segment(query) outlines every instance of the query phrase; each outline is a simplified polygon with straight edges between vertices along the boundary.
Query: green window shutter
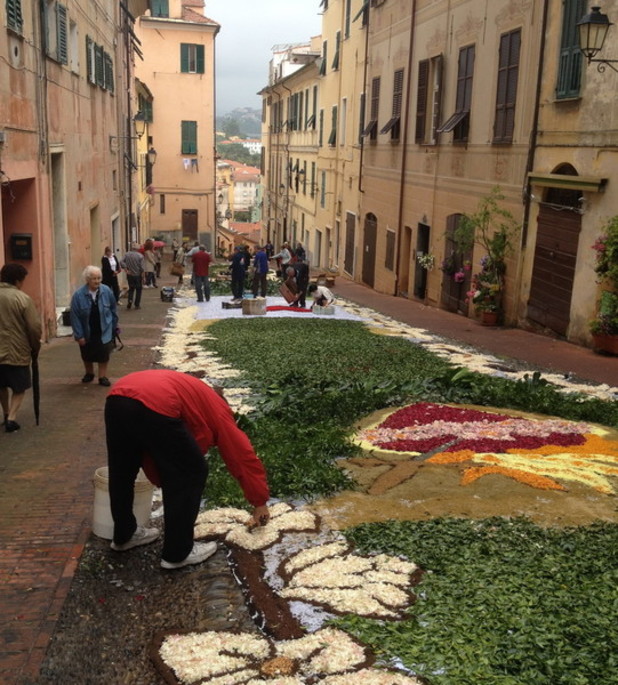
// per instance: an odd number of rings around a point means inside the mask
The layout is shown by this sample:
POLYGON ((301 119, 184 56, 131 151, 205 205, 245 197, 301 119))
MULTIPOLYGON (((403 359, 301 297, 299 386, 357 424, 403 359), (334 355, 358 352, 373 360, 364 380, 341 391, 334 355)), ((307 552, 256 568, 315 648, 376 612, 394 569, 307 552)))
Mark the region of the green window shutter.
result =
POLYGON ((169 11, 168 0, 150 0, 151 16, 156 17, 169 17, 169 11))
POLYGON ((331 128, 331 132, 328 141, 329 146, 333 146, 336 145, 337 139, 337 128, 338 106, 333 106, 331 111, 332 117, 331 128))
POLYGON ((112 93, 114 92, 114 79, 113 62, 112 58, 108 53, 104 52, 104 88, 112 93))
POLYGON ((94 45, 92 39, 88 36, 86 36, 86 57, 87 75, 87 79, 89 83, 95 83, 93 67, 94 62, 93 59, 93 55, 94 45))
POLYGON ((577 23, 586 12, 587 0, 563 0, 563 18, 557 87, 556 94, 558 98, 578 97, 580 91, 582 67, 582 54, 579 49, 577 23))
POLYGON ((104 51, 102 47, 96 44, 94 45, 95 63, 95 78, 96 84, 101 87, 105 87, 104 73, 104 51))
POLYGON ((63 64, 68 64, 68 41, 67 18, 67 7, 59 3, 56 8, 56 23, 57 45, 57 60, 63 64))
POLYGON ((341 34, 339 31, 336 33, 335 50, 335 54, 333 59, 332 68, 334 70, 338 70, 339 68, 340 43, 341 41, 341 34))
POLYGON ((21 0, 6 0, 7 26, 8 28, 21 34, 23 29, 23 18, 21 4, 21 0))
POLYGON ((181 121, 181 154, 197 154, 197 121, 181 121))
POLYGON ((181 73, 189 73, 189 45, 184 43, 180 45, 180 53, 181 73))
POLYGON ((196 72, 202 74, 204 73, 205 69, 205 49, 203 45, 196 45, 196 72))

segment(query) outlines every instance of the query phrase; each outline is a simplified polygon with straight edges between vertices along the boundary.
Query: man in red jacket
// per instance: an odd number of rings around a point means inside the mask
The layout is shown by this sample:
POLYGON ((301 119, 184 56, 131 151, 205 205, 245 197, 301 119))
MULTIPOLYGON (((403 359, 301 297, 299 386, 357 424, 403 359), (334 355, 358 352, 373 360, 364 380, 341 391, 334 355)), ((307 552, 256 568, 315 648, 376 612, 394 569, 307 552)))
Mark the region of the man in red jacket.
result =
POLYGON ((161 567, 171 569, 202 562, 216 551, 216 543, 193 543, 193 529, 199 510, 208 471, 205 454, 213 445, 217 447, 229 471, 239 483, 248 502, 254 507, 253 524, 264 526, 270 515, 266 504, 269 494, 265 471, 246 434, 237 427, 230 406, 214 389, 195 377, 172 370, 147 370, 128 374, 114 384, 106 400, 105 413, 111 511, 114 522, 113 550, 123 551, 155 541, 159 534, 158 528, 138 527, 132 510, 135 479, 141 465, 152 482, 162 487, 164 510, 164 539, 161 567))
POLYGON ((193 276, 198 302, 209 301, 210 297, 209 272, 209 265, 212 261, 212 257, 206 250, 205 245, 200 245, 198 251, 192 256, 193 268, 193 276))

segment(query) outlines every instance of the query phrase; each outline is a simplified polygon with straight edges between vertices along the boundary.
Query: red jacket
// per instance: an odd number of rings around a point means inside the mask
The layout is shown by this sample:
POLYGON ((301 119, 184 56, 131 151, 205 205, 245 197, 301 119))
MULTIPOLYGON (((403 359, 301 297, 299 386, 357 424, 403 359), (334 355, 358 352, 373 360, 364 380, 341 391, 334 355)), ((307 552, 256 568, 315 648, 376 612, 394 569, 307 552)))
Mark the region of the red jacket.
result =
POLYGON ((197 378, 180 372, 168 370, 147 370, 128 374, 113 385, 109 395, 136 399, 151 410, 169 417, 182 419, 204 454, 213 446, 217 446, 228 470, 239 483, 248 502, 254 506, 263 506, 270 497, 264 467, 255 453, 247 435, 237 427, 230 406, 212 388, 197 378))
POLYGON ((211 255, 207 252, 202 250, 200 250, 192 256, 193 268, 193 272, 194 276, 208 276, 209 272, 209 264, 211 263, 212 259, 211 255))

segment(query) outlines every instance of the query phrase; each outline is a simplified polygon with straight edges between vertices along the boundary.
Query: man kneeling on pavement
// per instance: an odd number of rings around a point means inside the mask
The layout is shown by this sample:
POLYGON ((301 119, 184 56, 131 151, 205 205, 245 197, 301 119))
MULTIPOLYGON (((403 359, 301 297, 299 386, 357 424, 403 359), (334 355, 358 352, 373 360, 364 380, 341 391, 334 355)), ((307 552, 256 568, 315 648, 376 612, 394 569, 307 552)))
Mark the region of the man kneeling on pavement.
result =
POLYGON ((194 543, 193 533, 208 473, 208 467, 205 455, 212 446, 217 446, 227 468, 239 483, 246 499, 254 507, 252 525, 264 525, 269 519, 268 501, 269 493, 265 470, 245 433, 237 427, 231 408, 217 391, 195 377, 173 370, 147 370, 128 374, 114 384, 106 400, 105 415, 111 512, 114 523, 112 549, 120 552, 153 542, 159 535, 159 529, 138 526, 132 510, 135 480, 141 465, 150 480, 162 488, 164 511, 164 538, 161 566, 168 570, 203 562, 217 550, 216 542, 194 543))

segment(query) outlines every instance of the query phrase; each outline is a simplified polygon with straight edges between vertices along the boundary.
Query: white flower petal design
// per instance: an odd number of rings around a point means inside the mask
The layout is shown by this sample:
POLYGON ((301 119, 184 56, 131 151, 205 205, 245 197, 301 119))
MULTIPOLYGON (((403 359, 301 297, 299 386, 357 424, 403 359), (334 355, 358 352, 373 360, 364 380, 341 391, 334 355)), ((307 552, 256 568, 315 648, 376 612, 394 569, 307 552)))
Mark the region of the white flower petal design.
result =
POLYGON ((305 675, 322 675, 340 673, 350 670, 363 664, 367 659, 364 648, 356 642, 345 632, 332 628, 325 628, 300 639, 281 642, 276 645, 277 653, 290 659, 300 660, 300 672, 305 675))
POLYGON ((231 508, 224 508, 211 510, 201 513, 198 517, 195 529, 195 538, 225 535, 225 542, 250 550, 261 550, 277 542, 283 532, 309 530, 315 530, 317 523, 317 517, 310 512, 295 510, 285 503, 281 502, 269 507, 271 517, 268 523, 264 526, 248 529, 247 524, 251 518, 250 514, 243 510, 231 508))
POLYGON ((348 550, 348 544, 342 541, 338 541, 305 549, 298 553, 291 559, 285 562, 284 569, 286 573, 291 573, 306 566, 317 562, 324 558, 339 555, 348 550))
POLYGON ((206 678, 222 678, 221 683, 232 685, 243 682, 251 675, 245 670, 257 661, 267 658, 272 650, 269 641, 260 636, 227 632, 210 632, 206 633, 191 633, 184 635, 168 635, 163 641, 159 653, 164 662, 172 669, 181 683, 186 684, 196 683, 206 678), (234 672, 245 671, 245 675, 241 677, 234 678, 234 672))
POLYGON ((276 642, 251 634, 213 631, 183 635, 169 635, 164 638, 159 653, 165 664, 174 671, 174 675, 182 685, 190 685, 201 682, 211 685, 257 685, 262 682, 271 685, 302 685, 307 682, 322 682, 322 677, 337 674, 346 674, 352 679, 347 682, 364 682, 356 678, 355 669, 365 669, 368 662, 366 649, 345 632, 332 628, 326 628, 298 639, 276 642), (268 665, 282 657, 289 665, 288 673, 269 673, 268 665))
MULTIPOLYGON (((400 617, 398 612, 387 608, 379 601, 367 594, 366 589, 330 589, 308 588, 286 588, 279 593, 285 598, 305 601, 309 603, 324 605, 332 611, 336 611, 340 613, 352 613, 363 616, 372 616, 384 619, 394 619, 400 617)), ((393 599, 393 604, 397 601, 393 599)))
POLYGON ((302 551, 283 564, 282 572, 286 585, 280 592, 281 597, 324 605, 329 610, 341 613, 349 612, 361 615, 385 618, 397 618, 400 612, 408 606, 410 599, 408 592, 411 576, 417 569, 416 565, 384 554, 371 557, 364 557, 350 553, 344 555, 346 545, 337 542, 302 551))

